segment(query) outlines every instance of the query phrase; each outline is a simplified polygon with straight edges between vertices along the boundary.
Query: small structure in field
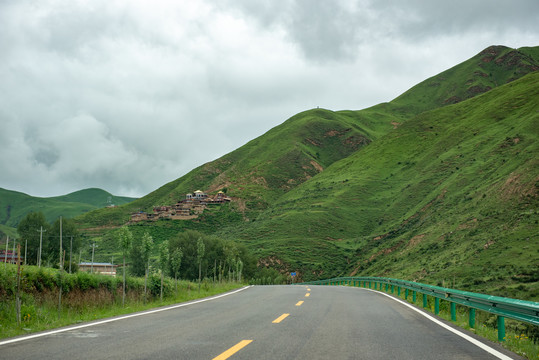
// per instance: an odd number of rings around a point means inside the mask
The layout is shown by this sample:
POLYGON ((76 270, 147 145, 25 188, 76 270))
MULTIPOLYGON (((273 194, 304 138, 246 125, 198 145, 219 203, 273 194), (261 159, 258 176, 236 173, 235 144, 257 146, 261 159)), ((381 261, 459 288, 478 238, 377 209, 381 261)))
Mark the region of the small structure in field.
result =
POLYGON ((82 262, 78 264, 79 268, 79 271, 95 273, 101 274, 105 275, 116 276, 116 269, 118 266, 111 263, 86 262, 82 262))

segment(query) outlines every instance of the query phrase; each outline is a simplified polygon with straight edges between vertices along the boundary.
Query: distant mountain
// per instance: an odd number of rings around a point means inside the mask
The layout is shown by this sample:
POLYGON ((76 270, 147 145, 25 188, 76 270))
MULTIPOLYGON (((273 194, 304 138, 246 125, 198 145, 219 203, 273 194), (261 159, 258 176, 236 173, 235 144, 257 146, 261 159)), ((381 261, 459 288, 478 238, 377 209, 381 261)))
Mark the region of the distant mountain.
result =
POLYGON ((34 197, 23 193, 0 188, 0 224, 12 228, 16 228, 21 219, 28 213, 42 211, 48 221, 52 222, 60 216, 71 218, 86 212, 112 205, 120 205, 128 203, 136 199, 133 198, 115 196, 103 190, 94 188, 77 191, 63 196, 43 198, 39 197, 34 197))
POLYGON ((493 45, 464 62, 415 86, 392 101, 357 111, 309 110, 296 115, 246 145, 167 184, 142 198, 115 209, 95 210, 76 219, 89 233, 99 226, 99 236, 107 244, 107 226, 115 227, 128 223, 131 212, 174 203, 197 188, 210 192, 225 191, 234 201, 229 205, 207 211, 195 221, 165 221, 134 225, 133 232, 149 230, 158 242, 186 227, 241 241, 258 255, 260 264, 298 273, 304 279, 349 274, 391 276, 442 284, 450 281, 463 288, 484 289, 502 295, 529 298, 539 297, 537 273, 539 246, 537 239, 539 166, 538 162, 539 82, 539 47, 515 49, 493 45))

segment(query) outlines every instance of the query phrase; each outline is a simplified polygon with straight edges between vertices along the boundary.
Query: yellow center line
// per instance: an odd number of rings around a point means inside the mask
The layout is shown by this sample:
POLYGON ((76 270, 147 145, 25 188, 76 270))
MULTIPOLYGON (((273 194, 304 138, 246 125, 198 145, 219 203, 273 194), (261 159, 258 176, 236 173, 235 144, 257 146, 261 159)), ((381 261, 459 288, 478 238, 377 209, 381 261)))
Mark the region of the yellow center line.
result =
POLYGON ((305 296, 305 297, 309 297, 310 295, 310 293, 306 293, 305 296))
POLYGON ((272 322, 273 323, 279 323, 291 314, 286 313, 284 314, 283 314, 272 322))
POLYGON ((300 306, 305 302, 303 301, 298 301, 300 302, 296 303, 296 306, 300 306))
POLYGON ((309 288, 306 289, 309 291, 311 291, 311 289, 309 288))
POLYGON ((223 360, 227 359, 234 354, 252 342, 254 340, 243 340, 237 344, 211 360, 223 360))

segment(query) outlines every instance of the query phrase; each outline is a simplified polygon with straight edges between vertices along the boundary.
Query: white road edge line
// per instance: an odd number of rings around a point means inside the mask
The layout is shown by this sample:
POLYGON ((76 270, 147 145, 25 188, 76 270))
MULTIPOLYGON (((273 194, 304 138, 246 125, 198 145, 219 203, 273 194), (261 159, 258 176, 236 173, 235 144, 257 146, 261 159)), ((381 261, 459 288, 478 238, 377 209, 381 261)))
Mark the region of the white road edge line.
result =
POLYGON ((362 290, 366 290, 381 294, 386 296, 408 307, 427 318, 435 323, 459 336, 475 345, 502 360, 514 360, 514 359, 502 353, 464 333, 444 323, 422 311, 416 308, 410 304, 402 300, 385 293, 371 289, 361 288, 362 290))
POLYGON ((135 317, 151 314, 183 307, 196 304, 218 299, 227 296, 234 294, 252 287, 252 285, 249 285, 234 291, 212 297, 179 304, 153 310, 150 310, 108 319, 81 325, 58 329, 26 336, 10 339, 11 340, 0 341, 0 346, 8 344, 32 339, 60 333, 94 326, 122 320, 135 317))

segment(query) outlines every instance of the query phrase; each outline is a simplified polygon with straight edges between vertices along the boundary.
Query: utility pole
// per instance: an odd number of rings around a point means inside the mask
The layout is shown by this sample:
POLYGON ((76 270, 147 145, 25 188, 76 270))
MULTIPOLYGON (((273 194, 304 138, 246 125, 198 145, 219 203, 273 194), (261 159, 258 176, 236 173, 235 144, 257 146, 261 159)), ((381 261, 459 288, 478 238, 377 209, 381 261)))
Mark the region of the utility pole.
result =
POLYGON ((59 257, 60 262, 60 266, 59 273, 60 277, 59 292, 58 313, 58 317, 60 320, 61 314, 61 305, 62 285, 62 273, 63 269, 62 256, 62 218, 60 215, 60 255, 59 253, 60 259, 59 257))
POLYGON ((12 262, 14 264, 16 264, 15 256, 16 250, 16 246, 15 248, 16 243, 16 239, 14 239, 13 244, 12 262))
POLYGON ((24 261, 24 265, 28 264, 27 263, 27 239, 25 239, 25 250, 24 261))
POLYGON ((95 241, 92 245, 92 252, 91 269, 91 273, 93 273, 94 257, 94 255, 95 247, 99 247, 95 244, 95 241))
POLYGON ((20 325, 21 321, 21 304, 20 293, 21 273, 20 254, 21 250, 20 247, 20 243, 18 246, 19 261, 17 261, 17 280, 16 301, 16 310, 17 324, 20 325))
POLYGON ((5 259, 5 267, 7 267, 7 258, 8 250, 9 240, 9 236, 7 236, 6 244, 5 259))
POLYGON ((71 236, 70 248, 69 265, 69 273, 71 274, 72 258, 72 248, 73 236, 71 236))
POLYGON ((40 242, 38 258, 38 267, 42 266, 41 265, 41 261, 42 247, 42 236, 44 231, 46 232, 46 230, 44 230, 43 229, 42 225, 39 231, 40 233, 40 242))
POLYGON ((62 218, 60 215, 60 254, 59 252, 60 258, 59 256, 60 262, 60 269, 62 269, 62 237, 62 218))

